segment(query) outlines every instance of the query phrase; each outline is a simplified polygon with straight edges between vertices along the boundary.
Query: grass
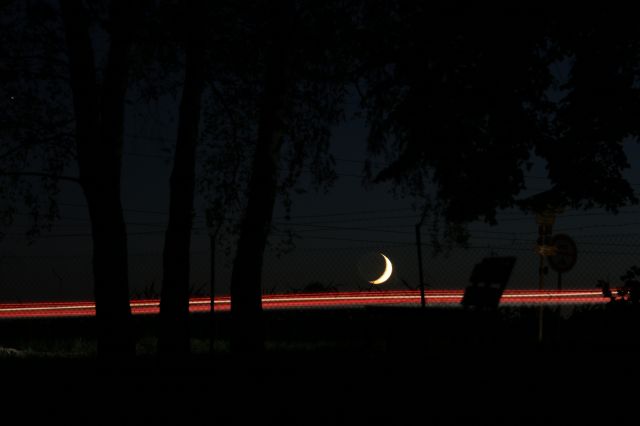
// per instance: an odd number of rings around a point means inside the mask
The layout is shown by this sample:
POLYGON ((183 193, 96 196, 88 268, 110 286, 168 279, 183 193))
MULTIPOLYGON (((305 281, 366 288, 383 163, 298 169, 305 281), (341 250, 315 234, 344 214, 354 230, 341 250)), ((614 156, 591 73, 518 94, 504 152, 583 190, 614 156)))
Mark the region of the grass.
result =
MULTIPOLYGON (((209 356, 209 316, 202 314, 191 316, 193 356, 179 368, 163 366, 156 358, 158 322, 156 316, 136 316, 134 327, 138 337, 138 359, 122 372, 96 367, 92 319, 0 320, 0 375, 3 379, 12 374, 19 378, 6 388, 16 395, 28 395, 39 391, 48 398, 59 398, 61 407, 73 400, 73 409, 85 406, 78 399, 92 400, 104 384, 116 387, 118 396, 136 409, 121 413, 124 419, 137 411, 149 425, 148 414, 159 413, 160 418, 176 406, 179 397, 190 401, 178 415, 192 414, 199 420, 211 421, 211 410, 229 419, 215 417, 217 424, 244 424, 236 417, 245 414, 250 421, 258 411, 264 424, 505 424, 553 424, 559 401, 578 398, 582 403, 567 406, 573 417, 578 406, 590 413, 598 410, 598 394, 611 391, 610 397, 626 388, 619 383, 633 383, 633 369, 628 367, 626 355, 589 355, 590 350, 638 350, 638 312, 624 307, 598 306, 577 308, 569 314, 550 309, 545 312, 546 341, 541 345, 537 342, 537 308, 504 308, 495 313, 477 313, 454 309, 420 309, 382 308, 343 310, 265 311, 266 356, 262 358, 239 357, 229 352, 229 314, 216 316, 215 358, 209 356), (501 409, 506 406, 519 407, 516 418, 501 409), (244 409, 234 412, 226 408, 241 403, 244 409), (74 398, 64 396, 65 388, 75 391, 74 398), (412 417, 417 414, 424 417, 418 422, 412 417), (542 410, 554 406, 547 414, 542 410)), ((106 424, 121 424, 121 418, 106 424)), ((602 424, 616 423, 604 418, 602 424)))
MULTIPOLYGON (((640 321, 640 314, 633 306, 579 306, 569 314, 550 308, 544 310, 544 340, 542 346, 538 341, 538 307, 505 307, 496 312, 471 312, 453 308, 430 308, 423 312, 419 309, 386 307, 381 308, 297 311, 291 310, 265 312, 266 350, 271 353, 352 352, 384 353, 421 352, 448 352, 466 350, 489 350, 509 348, 515 350, 582 350, 586 349, 627 350, 639 348, 637 332, 640 321)), ((25 319, 0 321, 0 358, 24 357, 92 358, 97 354, 92 318, 64 318, 60 319, 25 319)), ((134 325, 137 337, 137 354, 146 358, 155 356, 157 344, 158 318, 153 316, 137 316, 134 325)), ((191 346, 194 356, 208 355, 210 350, 210 317, 205 314, 193 314, 191 320, 191 346)), ((214 354, 229 353, 229 313, 221 313, 216 316, 214 354)))

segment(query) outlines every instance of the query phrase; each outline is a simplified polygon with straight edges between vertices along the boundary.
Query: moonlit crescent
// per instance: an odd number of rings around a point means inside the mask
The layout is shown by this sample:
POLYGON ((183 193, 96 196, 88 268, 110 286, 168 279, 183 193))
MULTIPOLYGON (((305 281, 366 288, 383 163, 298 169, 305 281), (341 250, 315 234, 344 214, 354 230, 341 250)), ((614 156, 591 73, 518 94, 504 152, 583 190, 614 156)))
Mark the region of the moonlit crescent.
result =
POLYGON ((392 263, 391 262, 384 254, 380 253, 385 260, 385 269, 383 273, 380 277, 373 281, 368 281, 372 284, 381 284, 387 281, 390 277, 392 273, 393 269, 392 263))

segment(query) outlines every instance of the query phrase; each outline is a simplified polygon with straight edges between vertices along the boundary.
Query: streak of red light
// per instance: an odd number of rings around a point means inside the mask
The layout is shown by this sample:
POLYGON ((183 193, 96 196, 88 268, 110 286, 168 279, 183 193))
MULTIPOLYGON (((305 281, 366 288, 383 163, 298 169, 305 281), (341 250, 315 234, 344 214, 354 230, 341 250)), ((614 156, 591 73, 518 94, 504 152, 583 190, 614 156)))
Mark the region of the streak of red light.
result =
MULTIPOLYGON (((264 294, 262 303, 265 310, 282 309, 339 308, 390 305, 407 306, 420 306, 420 295, 418 291, 379 290, 362 292, 297 293, 281 294, 264 294)), ((506 290, 502 296, 501 305, 522 305, 543 304, 552 305, 597 304, 609 301, 599 290, 506 290)), ((43 302, 0 304, 0 318, 68 317, 95 315, 95 303, 91 301, 82 301, 78 302, 43 302)), ((430 290, 425 294, 428 306, 441 305, 460 305, 464 290, 430 290)), ((157 314, 159 310, 159 300, 154 299, 146 300, 131 300, 132 314, 157 314)), ((190 299, 190 312, 210 312, 210 299, 206 297, 190 299)), ((216 311, 228 311, 230 307, 230 296, 219 296, 214 301, 216 311)))

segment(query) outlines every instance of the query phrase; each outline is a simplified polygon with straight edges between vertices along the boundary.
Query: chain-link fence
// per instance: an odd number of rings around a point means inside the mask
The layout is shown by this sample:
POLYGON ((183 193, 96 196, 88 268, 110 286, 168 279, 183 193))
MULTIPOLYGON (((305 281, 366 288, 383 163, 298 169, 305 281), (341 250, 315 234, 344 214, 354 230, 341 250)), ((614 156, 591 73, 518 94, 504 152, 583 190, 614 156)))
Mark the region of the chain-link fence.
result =
MULTIPOLYGON (((393 290, 416 289, 419 283, 417 246, 414 242, 371 242, 359 245, 338 247, 313 247, 301 244, 286 254, 266 250, 263 271, 263 292, 267 294, 325 290, 347 292, 370 290, 374 287, 370 282, 379 277, 385 269, 385 260, 379 253, 384 253, 393 264, 393 273, 387 282, 376 286, 375 290, 393 290)), ((539 258, 536 252, 536 234, 504 234, 473 235, 466 247, 455 247, 433 256, 430 244, 423 244, 422 257, 425 283, 428 289, 463 289, 468 285, 473 266, 487 256, 513 256, 517 259, 506 289, 537 289, 539 284, 539 258)), ((91 260, 90 255, 76 256, 6 256, 0 259, 0 303, 25 301, 93 300, 91 260)), ((640 263, 640 234, 576 234, 572 236, 577 246, 577 262, 572 269, 561 275, 562 289, 595 289, 598 280, 607 280, 614 286, 620 283, 620 277, 632 266, 640 263)), ((129 260, 130 285, 132 298, 142 299, 159 297, 162 278, 162 258, 160 253, 131 253, 129 260)), ((199 250, 191 252, 191 292, 193 296, 209 296, 211 287, 210 266, 211 258, 209 250, 199 250)), ((219 253, 216 257, 215 292, 217 296, 228 294, 233 258, 219 253)), ((544 279, 545 288, 552 289, 558 286, 558 274, 548 267, 544 279)))

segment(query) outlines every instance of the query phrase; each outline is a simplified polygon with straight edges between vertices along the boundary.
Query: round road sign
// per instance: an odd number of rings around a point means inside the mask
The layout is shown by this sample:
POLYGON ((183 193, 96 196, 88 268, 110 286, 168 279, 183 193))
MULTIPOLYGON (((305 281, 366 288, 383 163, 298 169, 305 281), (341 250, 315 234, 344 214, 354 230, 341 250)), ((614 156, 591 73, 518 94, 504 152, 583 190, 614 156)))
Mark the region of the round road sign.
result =
POLYGON ((577 260, 577 247, 573 239, 564 234, 556 234, 551 239, 551 245, 557 248, 556 254, 547 258, 549 262, 549 266, 556 271, 561 273, 569 271, 575 264, 577 260))

